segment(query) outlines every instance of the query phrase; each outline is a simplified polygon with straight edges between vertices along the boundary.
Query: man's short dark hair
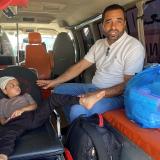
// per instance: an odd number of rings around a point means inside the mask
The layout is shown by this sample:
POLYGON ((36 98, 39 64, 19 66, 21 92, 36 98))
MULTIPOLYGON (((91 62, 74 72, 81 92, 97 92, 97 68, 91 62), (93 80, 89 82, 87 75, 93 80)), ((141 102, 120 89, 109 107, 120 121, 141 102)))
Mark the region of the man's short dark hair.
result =
POLYGON ((121 5, 117 4, 112 4, 114 5, 107 6, 104 10, 102 14, 102 23, 104 21, 105 15, 106 12, 119 9, 123 11, 124 15, 124 19, 126 16, 125 15, 125 11, 123 7, 121 5))

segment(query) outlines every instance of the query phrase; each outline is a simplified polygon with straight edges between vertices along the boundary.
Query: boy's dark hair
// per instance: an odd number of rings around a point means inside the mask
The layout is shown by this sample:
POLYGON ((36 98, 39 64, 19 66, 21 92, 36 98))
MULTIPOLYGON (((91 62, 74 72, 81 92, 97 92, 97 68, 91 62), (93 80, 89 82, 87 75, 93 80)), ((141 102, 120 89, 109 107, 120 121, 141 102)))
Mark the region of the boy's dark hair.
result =
POLYGON ((106 12, 118 9, 122 10, 124 14, 124 19, 126 16, 125 15, 125 11, 123 7, 121 5, 117 4, 112 4, 114 5, 107 6, 104 10, 102 14, 102 23, 103 23, 105 15, 106 12))

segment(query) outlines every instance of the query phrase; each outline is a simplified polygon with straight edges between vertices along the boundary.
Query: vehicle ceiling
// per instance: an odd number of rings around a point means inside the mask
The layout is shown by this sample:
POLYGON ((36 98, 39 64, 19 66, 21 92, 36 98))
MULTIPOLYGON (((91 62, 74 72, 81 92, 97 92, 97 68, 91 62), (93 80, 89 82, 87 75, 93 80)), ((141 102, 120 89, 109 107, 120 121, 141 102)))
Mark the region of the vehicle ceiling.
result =
POLYGON ((89 18, 100 14, 106 6, 111 4, 116 3, 126 6, 130 5, 131 4, 137 0, 29 0, 28 6, 25 8, 26 7, 21 8, 17 8, 17 15, 13 18, 9 18, 5 17, 1 12, 0 17, 0 21, 7 27, 15 26, 14 22, 15 23, 18 22, 21 29, 22 28, 31 28, 38 27, 42 29, 49 28, 58 31, 58 32, 63 30, 63 28, 67 26, 71 26, 79 24, 83 21, 89 18), (7 26, 6 22, 7 23, 10 22, 7 26))

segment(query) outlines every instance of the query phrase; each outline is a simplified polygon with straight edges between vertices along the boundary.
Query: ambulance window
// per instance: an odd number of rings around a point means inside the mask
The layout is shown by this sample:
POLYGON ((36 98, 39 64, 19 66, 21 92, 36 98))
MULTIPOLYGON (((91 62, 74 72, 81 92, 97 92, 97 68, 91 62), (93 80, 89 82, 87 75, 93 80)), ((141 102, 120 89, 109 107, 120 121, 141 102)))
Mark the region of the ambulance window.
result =
POLYGON ((158 0, 156 0, 146 4, 144 8, 144 25, 145 37, 146 43, 147 61, 149 63, 160 63, 160 14, 159 10, 160 6, 160 1, 158 0))
POLYGON ((137 8, 135 7, 133 8, 132 8, 126 11, 127 25, 127 30, 128 34, 136 38, 138 38, 137 24, 136 20, 137 14, 137 8))
POLYGON ((97 24, 98 26, 99 31, 100 35, 100 38, 105 38, 105 35, 102 27, 102 23, 101 22, 97 24))
POLYGON ((81 34, 82 32, 83 44, 84 42, 85 53, 87 53, 90 48, 94 43, 93 36, 89 28, 90 27, 85 27, 84 29, 83 27, 81 34))

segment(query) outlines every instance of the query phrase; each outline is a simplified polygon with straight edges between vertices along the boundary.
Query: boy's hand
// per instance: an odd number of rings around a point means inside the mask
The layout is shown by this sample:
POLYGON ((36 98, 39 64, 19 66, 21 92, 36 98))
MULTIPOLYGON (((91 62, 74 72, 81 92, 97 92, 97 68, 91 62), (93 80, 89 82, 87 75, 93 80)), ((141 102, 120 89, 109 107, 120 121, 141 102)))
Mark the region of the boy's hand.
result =
POLYGON ((23 109, 17 109, 17 110, 13 112, 10 118, 10 119, 15 118, 19 116, 21 116, 24 111, 23 109))
POLYGON ((0 118, 0 123, 1 125, 5 125, 10 119, 10 116, 8 119, 4 118, 0 118))

